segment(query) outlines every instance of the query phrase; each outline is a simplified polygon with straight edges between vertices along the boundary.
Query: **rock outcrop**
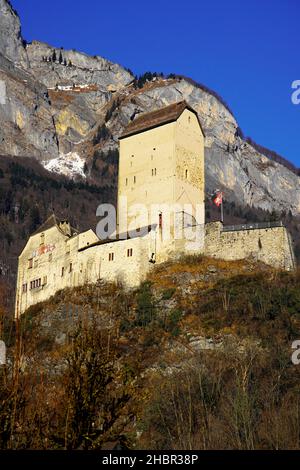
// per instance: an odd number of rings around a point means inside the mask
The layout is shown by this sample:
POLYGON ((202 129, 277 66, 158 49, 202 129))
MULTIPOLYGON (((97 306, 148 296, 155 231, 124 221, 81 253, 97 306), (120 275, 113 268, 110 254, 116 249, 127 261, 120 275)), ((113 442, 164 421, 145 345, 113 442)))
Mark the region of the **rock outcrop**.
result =
MULTIPOLYGON (((106 151, 117 147, 119 135, 130 120, 139 113, 150 111, 184 99, 197 111, 206 135, 206 189, 208 194, 218 187, 225 191, 227 200, 234 201, 241 205, 249 205, 271 211, 290 211, 295 214, 300 214, 300 178, 285 166, 270 159, 260 153, 251 145, 240 137, 238 123, 227 107, 213 94, 189 80, 177 78, 168 79, 156 78, 140 89, 136 89, 132 83, 134 77, 124 68, 98 56, 94 57, 73 50, 67 51, 36 41, 24 46, 20 31, 20 20, 7 0, 0 0, 0 154, 34 156, 50 168, 56 169, 64 156, 76 155, 77 163, 83 161, 89 165, 96 151, 106 151), (53 158, 54 164, 48 164, 53 158)), ((68 162, 62 166, 65 173, 69 166, 68 162)), ((83 164, 78 166, 81 176, 83 164)), ((69 176, 74 176, 73 166, 69 176)))
POLYGON ((27 55, 21 35, 21 27, 19 18, 17 14, 13 9, 9 1, 7 0, 0 0, 0 52, 3 56, 12 61, 17 65, 22 65, 22 67, 28 67, 28 62, 27 55))

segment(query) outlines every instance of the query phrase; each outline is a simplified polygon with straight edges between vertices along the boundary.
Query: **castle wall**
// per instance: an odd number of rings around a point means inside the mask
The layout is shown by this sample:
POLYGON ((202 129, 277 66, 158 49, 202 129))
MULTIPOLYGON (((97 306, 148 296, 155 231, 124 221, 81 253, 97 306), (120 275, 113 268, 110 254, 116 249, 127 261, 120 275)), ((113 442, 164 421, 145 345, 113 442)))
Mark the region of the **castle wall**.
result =
POLYGON ((205 220, 204 199, 205 199, 204 176, 204 136, 202 132, 197 118, 195 114, 186 109, 181 115, 176 122, 175 133, 175 164, 176 168, 175 173, 175 186, 174 202, 183 205, 187 204, 192 206, 191 214, 196 220, 198 224, 204 224, 205 220))
POLYGON ((19 257, 16 296, 16 305, 15 310, 17 315, 23 312, 31 305, 45 300, 54 295, 57 290, 70 286, 74 286, 78 284, 78 273, 80 268, 78 256, 78 248, 94 243, 98 239, 91 229, 81 234, 71 237, 64 234, 57 226, 53 226, 42 233, 35 234, 30 237, 24 249, 19 257))
POLYGON ((223 226, 221 222, 206 224, 205 237, 205 247, 204 251, 205 255, 228 260, 236 260, 251 257, 274 267, 289 270, 294 269, 295 264, 292 246, 289 233, 285 227, 277 227, 257 229, 252 229, 232 231, 222 231, 223 226))
POLYGON ((43 233, 31 236, 19 258, 15 315, 18 316, 32 305, 47 300, 59 290, 95 282, 100 279, 115 282, 121 282, 130 287, 138 286, 145 277, 153 265, 148 261, 155 250, 155 241, 150 233, 142 237, 125 240, 121 240, 93 246, 92 244, 99 241, 92 230, 83 233, 70 238, 62 233, 56 225, 43 233))
POLYGON ((91 283, 99 279, 104 279, 105 281, 120 282, 129 287, 136 287, 145 278, 147 273, 152 266, 149 262, 151 255, 151 233, 146 236, 112 242, 88 248, 78 253, 78 258, 81 265, 82 273, 81 282, 91 283))

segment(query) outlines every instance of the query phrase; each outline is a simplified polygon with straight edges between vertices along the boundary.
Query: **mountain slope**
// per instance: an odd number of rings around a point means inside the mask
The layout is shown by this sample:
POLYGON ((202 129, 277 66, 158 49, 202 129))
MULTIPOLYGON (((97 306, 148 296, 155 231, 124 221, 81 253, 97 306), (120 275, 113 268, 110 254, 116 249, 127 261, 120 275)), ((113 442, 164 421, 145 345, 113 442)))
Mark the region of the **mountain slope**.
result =
MULTIPOLYGON (((91 57, 75 50, 67 51, 36 41, 26 45, 22 38, 19 18, 7 0, 0 0, 0 156, 34 157, 50 171, 64 173, 67 177, 84 180, 100 188, 110 188, 109 199, 115 201, 118 169, 118 138, 129 121, 140 113, 150 111, 184 99, 197 111, 206 135, 205 144, 206 186, 207 201, 212 191, 218 187, 224 190, 229 215, 226 222, 246 222, 249 218, 264 219, 273 213, 273 218, 285 214, 299 253, 300 178, 290 164, 267 157, 259 147, 243 139, 239 126, 228 106, 213 91, 186 78, 173 75, 168 78, 155 74, 148 73, 136 80, 130 72, 120 66, 100 57, 91 57), (266 212, 255 217, 255 210, 266 212)), ((2 210, 0 216, 5 226, 14 220, 14 206, 20 206, 20 192, 18 187, 12 187, 11 200, 12 206, 2 210)), ((21 231, 16 226, 16 245, 9 246, 5 256, 14 257, 21 245, 20 233, 24 234, 23 244, 28 234, 27 222, 21 231)), ((95 218, 95 205, 87 208, 90 221, 95 218)), ((34 197, 40 197, 44 206, 50 199, 36 192, 34 197)), ((105 189, 99 196, 99 204, 108 195, 105 189)), ((8 178, 13 178, 9 169, 4 166, 8 178)), ((27 168, 26 163, 22 160, 22 167, 27 168)), ((211 212, 207 202, 207 213, 211 212)), ((40 168, 33 171, 39 174, 40 168)))
POLYGON ((103 283, 60 291, 48 301, 31 307, 22 317, 17 333, 21 336, 21 366, 16 359, 15 337, 9 320, 5 317, 4 338, 8 346, 9 364, 5 375, 0 375, 0 421, 6 425, 0 429, 0 448, 55 449, 101 449, 117 440, 130 449, 299 449, 299 368, 291 362, 292 341, 299 338, 300 318, 299 273, 278 273, 268 267, 247 261, 229 262, 200 257, 186 257, 177 262, 156 266, 148 280, 135 291, 124 291, 121 285, 103 283), (11 412, 11 400, 17 400, 16 415, 11 412))

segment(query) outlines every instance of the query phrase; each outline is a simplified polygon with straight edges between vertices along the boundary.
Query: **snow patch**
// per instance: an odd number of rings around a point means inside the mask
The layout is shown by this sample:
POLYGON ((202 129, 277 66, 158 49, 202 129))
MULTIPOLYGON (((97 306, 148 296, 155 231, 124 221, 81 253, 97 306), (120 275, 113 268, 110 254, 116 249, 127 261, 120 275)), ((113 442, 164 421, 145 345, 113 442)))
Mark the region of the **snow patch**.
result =
POLYGON ((79 176, 83 178, 87 178, 84 172, 85 160, 79 156, 77 152, 70 152, 66 154, 60 154, 59 157, 46 161, 42 161, 42 165, 43 165, 45 169, 51 172, 61 174, 73 179, 79 176))

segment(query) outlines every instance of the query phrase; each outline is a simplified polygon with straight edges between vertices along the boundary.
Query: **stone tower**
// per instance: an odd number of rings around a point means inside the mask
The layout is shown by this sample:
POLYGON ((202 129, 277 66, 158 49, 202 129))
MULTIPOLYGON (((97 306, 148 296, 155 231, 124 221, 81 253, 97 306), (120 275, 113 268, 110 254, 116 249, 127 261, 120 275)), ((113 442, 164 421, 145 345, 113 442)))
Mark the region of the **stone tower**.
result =
POLYGON ((132 121, 124 131, 120 138, 119 178, 118 183, 118 234, 154 223, 161 231, 167 224, 170 229, 170 239, 163 242, 164 247, 169 246, 169 250, 176 249, 174 239, 177 226, 195 225, 203 226, 205 221, 204 201, 205 197, 204 156, 204 135, 197 114, 186 102, 182 101, 152 112, 143 114, 132 121))

